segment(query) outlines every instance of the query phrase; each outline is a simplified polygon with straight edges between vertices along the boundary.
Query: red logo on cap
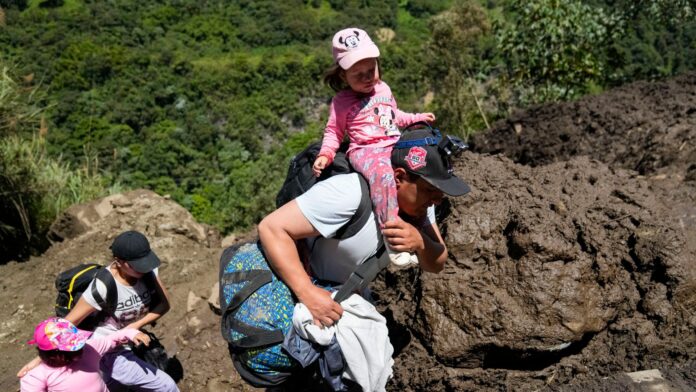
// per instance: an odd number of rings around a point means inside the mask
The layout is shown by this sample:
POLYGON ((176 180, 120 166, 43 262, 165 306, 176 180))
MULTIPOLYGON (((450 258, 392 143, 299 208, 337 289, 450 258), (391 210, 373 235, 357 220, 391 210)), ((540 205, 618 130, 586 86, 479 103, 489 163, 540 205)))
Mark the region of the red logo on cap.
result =
POLYGON ((426 160, 427 152, 424 148, 420 147, 411 147, 405 159, 405 160, 411 170, 417 170, 425 166, 426 166, 426 160))

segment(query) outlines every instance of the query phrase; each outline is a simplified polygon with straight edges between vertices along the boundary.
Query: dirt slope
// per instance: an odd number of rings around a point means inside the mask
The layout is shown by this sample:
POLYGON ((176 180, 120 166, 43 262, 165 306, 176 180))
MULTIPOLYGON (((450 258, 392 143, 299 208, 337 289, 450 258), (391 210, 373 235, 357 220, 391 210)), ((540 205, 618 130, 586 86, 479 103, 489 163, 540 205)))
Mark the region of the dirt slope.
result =
MULTIPOLYGON (((696 385, 696 316, 692 313, 696 305, 696 165, 696 74, 656 83, 639 83, 571 103, 543 106, 518 114, 471 140, 477 153, 466 153, 456 166, 457 174, 469 181, 474 189, 469 196, 453 200, 444 207, 442 225, 451 256, 444 273, 434 275, 411 270, 386 272, 374 285, 378 304, 390 322, 391 339, 395 347, 395 378, 387 385, 390 391, 530 390, 635 390, 623 372, 659 368, 674 390, 689 391, 696 385)), ((155 328, 170 352, 175 353, 185 368, 181 391, 255 390, 242 383, 234 371, 219 332, 218 317, 206 303, 218 271, 217 260, 222 248, 218 233, 199 224, 178 204, 148 191, 136 191, 73 207, 54 225, 54 238, 64 238, 41 256, 26 262, 0 266, 0 351, 0 390, 17 391, 16 370, 34 354, 25 344, 35 323, 51 314, 55 273, 82 261, 108 262, 108 246, 117 233, 130 228, 145 231, 163 262, 161 274, 173 297, 174 307, 155 328)))

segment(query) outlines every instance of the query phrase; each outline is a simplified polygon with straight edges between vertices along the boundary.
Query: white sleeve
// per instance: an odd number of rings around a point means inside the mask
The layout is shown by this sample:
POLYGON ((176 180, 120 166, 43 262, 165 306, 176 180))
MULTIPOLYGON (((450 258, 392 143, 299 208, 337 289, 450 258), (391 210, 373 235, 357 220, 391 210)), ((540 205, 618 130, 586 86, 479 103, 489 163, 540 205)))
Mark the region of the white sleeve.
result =
POLYGON ((97 303, 95 299, 92 294, 92 288, 94 284, 97 284, 97 290, 101 297, 105 299, 107 294, 107 289, 105 285, 100 280, 94 279, 88 286, 82 294, 82 296, 88 304, 99 311, 103 310, 97 303))
POLYGON ((325 238, 330 238, 353 217, 357 210, 362 197, 358 174, 337 175, 316 184, 306 192, 298 197, 296 201, 302 213, 317 231, 325 238))
POLYGON ((436 222, 435 206, 433 205, 427 208, 427 220, 429 223, 430 224, 435 224, 436 222))

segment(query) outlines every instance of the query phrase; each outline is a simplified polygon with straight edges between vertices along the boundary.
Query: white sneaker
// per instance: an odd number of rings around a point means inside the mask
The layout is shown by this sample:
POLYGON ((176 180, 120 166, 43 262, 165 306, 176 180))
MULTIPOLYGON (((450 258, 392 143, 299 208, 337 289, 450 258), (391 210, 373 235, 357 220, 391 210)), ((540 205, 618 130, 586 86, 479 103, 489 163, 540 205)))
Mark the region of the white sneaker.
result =
POLYGON ((407 252, 394 252, 388 249, 389 255, 390 260, 392 265, 398 268, 408 268, 411 264, 411 254, 407 252))

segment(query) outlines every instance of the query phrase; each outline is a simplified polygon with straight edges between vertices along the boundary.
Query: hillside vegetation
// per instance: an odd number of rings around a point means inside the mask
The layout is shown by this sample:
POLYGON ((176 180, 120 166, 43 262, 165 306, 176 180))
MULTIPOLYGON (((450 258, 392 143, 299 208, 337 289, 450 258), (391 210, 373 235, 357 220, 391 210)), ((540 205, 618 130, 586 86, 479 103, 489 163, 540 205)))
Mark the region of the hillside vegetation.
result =
MULTIPOLYGON (((552 100, 568 100, 636 79, 657 78, 693 69, 696 61, 696 25, 689 1, 646 1, 639 6, 627 1, 492 0, 488 1, 363 0, 159 1, 0 0, 0 66, 9 67, 8 78, 17 86, 18 106, 0 110, 0 137, 31 141, 40 133, 46 156, 70 164, 69 171, 88 165, 100 186, 85 194, 104 194, 114 185, 129 189, 143 187, 171 196, 200 220, 227 232, 249 228, 271 209, 289 158, 311 140, 319 139, 327 114, 327 105, 333 92, 320 83, 322 73, 331 63, 330 40, 334 32, 351 24, 367 30, 380 45, 383 78, 390 84, 402 110, 436 112, 441 129, 466 136, 520 106, 552 100), (33 113, 33 120, 22 125, 6 120, 24 112, 33 113)), ((35 222, 34 232, 43 233, 48 224, 35 222)), ((55 192, 45 189, 45 197, 55 197, 55 192)), ((2 184, 11 192, 17 184, 2 184)))

